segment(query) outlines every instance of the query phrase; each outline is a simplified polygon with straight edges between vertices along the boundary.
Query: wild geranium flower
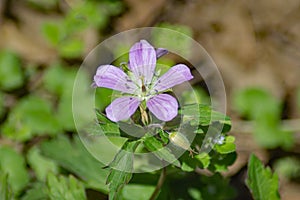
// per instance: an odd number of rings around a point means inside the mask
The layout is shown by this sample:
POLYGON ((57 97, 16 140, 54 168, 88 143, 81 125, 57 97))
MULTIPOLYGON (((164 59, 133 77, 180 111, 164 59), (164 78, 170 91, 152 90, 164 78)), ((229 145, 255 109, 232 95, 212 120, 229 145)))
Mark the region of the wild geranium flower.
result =
POLYGON ((168 94, 164 94, 162 93, 176 85, 180 84, 193 78, 189 69, 186 65, 182 64, 175 65, 159 78, 157 76, 157 72, 155 71, 157 58, 164 54, 166 50, 162 49, 157 49, 157 52, 146 40, 142 40, 133 45, 129 52, 128 70, 127 74, 121 69, 112 65, 102 65, 98 67, 96 74, 94 77, 94 84, 99 87, 108 88, 122 92, 123 96, 116 99, 106 108, 107 117, 114 122, 129 119, 135 112, 140 105, 146 103, 147 108, 159 119, 163 121, 170 121, 178 114, 178 104, 175 98, 168 94))

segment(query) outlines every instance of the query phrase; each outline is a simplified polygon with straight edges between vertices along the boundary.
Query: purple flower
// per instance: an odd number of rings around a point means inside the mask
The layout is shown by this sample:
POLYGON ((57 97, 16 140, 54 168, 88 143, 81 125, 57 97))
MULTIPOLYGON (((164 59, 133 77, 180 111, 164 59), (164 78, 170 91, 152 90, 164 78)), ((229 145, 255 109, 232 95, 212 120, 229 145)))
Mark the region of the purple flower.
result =
POLYGON ((116 122, 122 120, 129 119, 131 115, 135 112, 142 102, 146 102, 146 105, 151 112, 159 119, 163 121, 170 121, 178 114, 178 104, 175 98, 168 94, 161 94, 165 91, 176 85, 180 84, 193 78, 189 69, 186 65, 180 64, 174 66, 159 78, 156 71, 155 72, 157 58, 166 53, 167 51, 163 49, 159 49, 156 51, 146 40, 142 40, 134 44, 131 48, 129 54, 129 61, 128 65, 129 71, 127 74, 119 68, 112 65, 102 65, 98 67, 96 74, 94 77, 94 84, 98 87, 104 87, 119 91, 128 95, 115 99, 106 109, 107 117, 111 120, 116 122))

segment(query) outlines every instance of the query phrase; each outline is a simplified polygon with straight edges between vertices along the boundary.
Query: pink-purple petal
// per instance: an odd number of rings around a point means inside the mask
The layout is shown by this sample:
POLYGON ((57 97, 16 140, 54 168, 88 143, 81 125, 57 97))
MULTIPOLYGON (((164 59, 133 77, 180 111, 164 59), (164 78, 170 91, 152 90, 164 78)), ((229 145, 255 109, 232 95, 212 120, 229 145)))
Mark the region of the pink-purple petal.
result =
POLYGON ((156 52, 154 48, 145 40, 141 40, 141 41, 134 44, 131 48, 129 54, 129 67, 133 73, 134 73, 137 78, 143 77, 144 81, 144 84, 150 84, 152 80, 155 69, 156 63, 156 52))
POLYGON ((193 77, 191 73, 189 68, 185 65, 183 64, 179 64, 174 66, 170 69, 157 80, 154 84, 153 90, 159 92, 166 90, 173 87, 174 86, 183 83, 183 82, 191 80, 193 77))
POLYGON ((103 87, 108 88, 126 93, 132 94, 139 88, 130 79, 127 74, 120 69, 114 66, 110 65, 103 65, 99 67, 98 68, 96 74, 94 77, 94 82, 97 87, 103 87))
POLYGON ((137 109, 140 104, 140 100, 134 97, 126 96, 125 97, 121 97, 116 99, 107 107, 106 108, 106 114, 107 116, 110 120, 115 122, 128 119, 132 116, 137 109))
POLYGON ((170 95, 166 94, 159 94, 149 99, 146 104, 150 111, 159 119, 163 121, 169 121, 173 119, 177 115, 178 111, 178 104, 176 99, 170 95))
POLYGON ((168 52, 168 50, 164 48, 157 48, 156 51, 156 57, 157 59, 167 54, 168 52))

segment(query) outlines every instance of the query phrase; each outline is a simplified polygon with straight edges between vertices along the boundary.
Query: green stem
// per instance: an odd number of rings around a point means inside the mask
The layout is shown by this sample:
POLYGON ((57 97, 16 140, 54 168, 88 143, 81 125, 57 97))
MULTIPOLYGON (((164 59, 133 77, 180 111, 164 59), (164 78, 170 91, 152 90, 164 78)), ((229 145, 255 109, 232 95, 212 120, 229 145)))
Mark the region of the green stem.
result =
POLYGON ((149 200, 155 200, 157 196, 160 191, 163 184, 166 178, 166 168, 165 166, 162 170, 158 181, 156 187, 149 200))

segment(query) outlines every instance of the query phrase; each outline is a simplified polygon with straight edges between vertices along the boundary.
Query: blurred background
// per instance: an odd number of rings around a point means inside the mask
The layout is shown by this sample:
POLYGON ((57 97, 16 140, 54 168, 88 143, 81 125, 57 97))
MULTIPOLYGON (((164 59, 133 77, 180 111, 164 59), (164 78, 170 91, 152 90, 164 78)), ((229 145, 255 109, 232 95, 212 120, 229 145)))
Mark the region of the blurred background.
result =
MULTIPOLYGON (((55 191, 64 186, 66 179, 70 184, 71 190, 85 191, 90 199, 106 199, 107 188, 104 183, 107 172, 97 170, 102 167, 84 148, 77 137, 72 116, 72 89, 77 70, 85 57, 100 42, 113 35, 132 28, 155 26, 176 30, 193 38, 203 46, 215 62, 223 78, 227 95, 227 115, 232 118, 232 129, 230 133, 236 137, 237 160, 223 175, 227 181, 226 185, 234 189, 233 195, 222 196, 218 199, 252 199, 244 183, 249 155, 254 152, 266 164, 279 174, 280 182, 280 192, 282 199, 289 200, 299 199, 300 193, 300 61, 300 0, 227 1, 221 0, 92 0, 87 1, 73 0, 0 0, 0 7, 0 179, 4 186, 5 174, 9 174, 7 181, 9 186, 16 197, 22 199, 38 199, 44 195, 44 183, 56 183, 57 187, 49 189, 55 191), (72 182, 77 186, 72 189, 72 182)), ((124 192, 124 199, 129 199, 136 193, 147 192, 149 188, 129 187, 124 192)), ((202 102, 206 102, 209 94, 198 81, 193 83, 202 102)), ((102 97, 108 95, 110 91, 101 91, 98 95, 101 101, 97 107, 104 108, 108 102, 102 97)))

